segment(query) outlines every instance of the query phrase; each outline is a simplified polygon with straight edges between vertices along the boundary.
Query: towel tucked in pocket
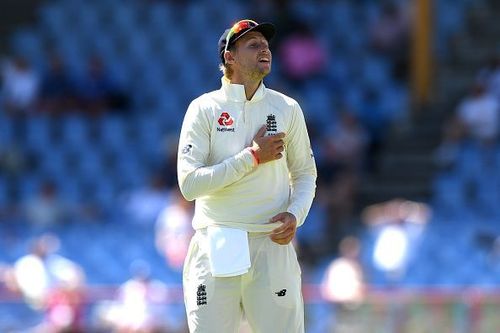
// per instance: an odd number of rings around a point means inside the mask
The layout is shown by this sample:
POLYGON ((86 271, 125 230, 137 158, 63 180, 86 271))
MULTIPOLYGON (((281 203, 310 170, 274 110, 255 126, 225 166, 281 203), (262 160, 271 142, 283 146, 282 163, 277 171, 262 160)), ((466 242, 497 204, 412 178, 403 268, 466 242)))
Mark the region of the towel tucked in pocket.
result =
POLYGON ((213 277, 228 277, 241 275, 247 272, 250 267, 250 255, 248 241, 248 233, 243 230, 225 227, 215 226, 209 226, 207 229, 208 253, 210 268, 213 277))

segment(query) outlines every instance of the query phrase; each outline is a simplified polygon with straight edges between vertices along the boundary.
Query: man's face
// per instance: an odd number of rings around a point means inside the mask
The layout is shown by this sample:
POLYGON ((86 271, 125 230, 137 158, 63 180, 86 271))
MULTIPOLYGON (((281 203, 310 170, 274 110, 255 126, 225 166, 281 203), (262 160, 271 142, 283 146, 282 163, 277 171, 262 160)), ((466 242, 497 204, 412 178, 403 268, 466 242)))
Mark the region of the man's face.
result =
POLYGON ((232 53, 234 57, 235 61, 233 65, 233 70, 247 77, 260 80, 264 78, 271 70, 272 55, 269 46, 268 42, 264 36, 260 32, 252 31, 236 41, 234 49, 232 53))

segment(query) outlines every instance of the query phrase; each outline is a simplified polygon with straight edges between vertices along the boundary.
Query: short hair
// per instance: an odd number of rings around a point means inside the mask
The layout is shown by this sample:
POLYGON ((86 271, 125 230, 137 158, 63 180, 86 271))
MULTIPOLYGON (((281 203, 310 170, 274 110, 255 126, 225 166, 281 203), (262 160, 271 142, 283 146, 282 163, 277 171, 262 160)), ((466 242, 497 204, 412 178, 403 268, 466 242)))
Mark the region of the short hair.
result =
MULTIPOLYGON (((224 54, 222 54, 221 60, 222 60, 219 66, 219 68, 220 70, 227 79, 231 79, 233 74, 233 70, 231 67, 231 65, 227 64, 224 59, 224 54)), ((228 51, 234 51, 236 50, 236 46, 235 45, 231 45, 228 49, 228 51)))
POLYGON ((222 63, 219 66, 219 68, 220 70, 227 79, 231 79, 232 77, 233 71, 230 65, 229 65, 222 63))

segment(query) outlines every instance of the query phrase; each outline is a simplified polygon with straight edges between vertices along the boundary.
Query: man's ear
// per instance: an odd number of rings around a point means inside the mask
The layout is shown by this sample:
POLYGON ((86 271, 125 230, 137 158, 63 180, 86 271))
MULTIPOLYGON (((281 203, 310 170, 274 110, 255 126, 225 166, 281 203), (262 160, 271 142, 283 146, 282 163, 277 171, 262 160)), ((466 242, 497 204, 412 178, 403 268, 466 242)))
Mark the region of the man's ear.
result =
POLYGON ((225 51, 224 55, 225 63, 228 64, 233 64, 235 61, 233 54, 229 51, 225 51))

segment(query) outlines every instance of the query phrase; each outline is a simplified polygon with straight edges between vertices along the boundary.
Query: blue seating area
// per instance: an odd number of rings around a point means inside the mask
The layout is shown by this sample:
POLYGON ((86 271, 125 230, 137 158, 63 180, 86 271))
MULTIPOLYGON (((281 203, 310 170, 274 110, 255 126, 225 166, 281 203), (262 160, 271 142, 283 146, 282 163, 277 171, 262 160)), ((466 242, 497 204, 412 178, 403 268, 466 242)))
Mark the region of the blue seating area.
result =
POLYGON ((500 179, 497 171, 500 167, 500 151, 497 146, 484 147, 471 143, 466 143, 459 147, 459 151, 454 164, 450 167, 437 173, 434 179, 433 195, 429 203, 433 213, 427 224, 422 226, 407 223, 405 228, 413 228, 413 230, 405 229, 410 241, 409 255, 400 274, 393 276, 375 267, 373 256, 375 243, 380 230, 378 228, 368 229, 363 232, 364 246, 363 263, 367 270, 371 285, 380 287, 395 286, 427 288, 432 287, 458 289, 470 286, 478 288, 494 288, 499 286, 500 263, 498 259, 498 240, 500 236, 500 206, 500 179))
MULTIPOLYGON (((106 113, 96 119, 73 111, 56 117, 38 113, 22 120, 10 118, 0 109, 0 144, 14 144, 35 163, 15 177, 0 172, 0 209, 19 204, 36 194, 45 179, 53 179, 66 202, 96 204, 105 214, 97 221, 82 218, 49 229, 61 238, 61 254, 83 265, 89 285, 117 285, 128 279, 130 263, 136 259, 145 259, 151 264, 153 277, 168 283, 180 284, 180 273, 168 268, 154 246, 154 228, 131 224, 121 206, 123 194, 146 185, 153 170, 163 163, 172 145, 172 137, 177 137, 186 108, 192 99, 209 90, 218 89, 220 76, 216 46, 220 33, 238 18, 252 17, 253 9, 250 3, 224 1, 191 1, 181 5, 173 1, 101 0, 51 0, 40 7, 35 25, 18 29, 11 38, 11 53, 24 55, 40 74, 48 69, 48 51, 59 52, 73 78, 84 75, 88 57, 98 55, 113 77, 131 100, 131 109, 128 114, 106 113)), ((389 60, 371 52, 368 37, 369 24, 381 13, 378 1, 294 1, 292 11, 313 27, 314 34, 326 48, 328 59, 322 78, 308 80, 302 89, 294 92, 304 111, 307 122, 323 135, 338 119, 338 105, 346 104, 362 118, 375 116, 366 114, 365 94, 368 89, 379 96, 380 116, 390 124, 408 116, 409 87, 391 77, 389 60)), ((475 243, 476 233, 486 231, 500 235, 500 228, 490 222, 500 218, 500 177, 494 172, 500 168, 500 152, 494 152, 495 165, 488 169, 478 164, 477 151, 471 149, 463 151, 455 171, 437 176, 432 204, 436 213, 421 235, 406 274, 397 282, 405 286, 458 286, 472 283, 487 287, 495 285, 495 278, 500 272, 500 265, 491 265, 489 255, 475 243), (470 179, 476 182, 475 206, 469 205, 466 188, 470 179), (470 259, 464 263, 463 253, 470 259)), ((40 233, 41 229, 30 227, 24 220, 0 224, 0 244, 0 262, 11 263, 27 252, 28 240, 40 233)), ((441 0, 437 3, 447 14, 440 20, 439 35, 442 40, 458 29, 468 1, 441 0)), ((29 326, 36 322, 35 314, 23 305, 8 307, 1 305, 0 328, 9 327, 17 316, 34 319, 24 323, 29 326)), ((370 255, 374 240, 373 235, 366 231, 364 263, 370 274, 367 282, 378 287, 394 283, 372 268, 370 255)), ((279 71, 279 58, 275 55, 275 69, 265 84, 272 88, 290 90, 279 71)), ((324 219, 325 213, 319 210, 310 219, 324 219)), ((322 228, 310 227, 301 232, 312 234, 322 228)))
MULTIPOLYGON (((411 254, 404 270, 400 276, 394 277, 388 275, 374 267, 372 257, 374 241, 373 235, 366 235, 364 243, 366 247, 365 251, 364 262, 372 286, 377 287, 440 288, 447 288, 457 290, 471 286, 478 288, 489 288, 498 287, 497 277, 500 272, 500 265, 493 252, 493 244, 482 246, 480 242, 480 236, 485 234, 494 237, 500 234, 500 226, 490 219, 482 218, 469 209, 468 214, 460 218, 446 218, 437 214, 424 229, 417 241, 412 242, 411 254)), ((462 212, 468 211, 465 208, 462 212)))
POLYGON ((455 163, 451 169, 442 172, 436 176, 434 183, 434 203, 441 210, 443 215, 448 216, 455 216, 459 217, 465 215, 470 211, 475 212, 481 216, 494 220, 500 218, 500 212, 498 207, 498 203, 500 198, 500 178, 497 171, 500 166, 500 149, 497 147, 482 148, 474 144, 470 144, 462 147, 459 152, 455 163))
MULTIPOLYGON (((98 121, 76 114, 63 115, 56 120, 44 115, 36 115, 25 122, 25 130, 14 134, 8 125, 10 120, 2 116, 0 123, 9 130, 1 132, 5 139, 21 141, 23 150, 34 155, 39 164, 31 173, 26 184, 20 180, 22 191, 21 199, 33 192, 38 181, 46 176, 54 178, 65 196, 74 200, 82 199, 78 184, 85 183, 100 190, 94 193, 104 206, 109 206, 122 190, 143 184, 163 150, 162 143, 168 135, 177 135, 185 110, 190 100, 204 92, 218 87, 219 77, 215 44, 221 31, 237 17, 245 17, 251 10, 245 3, 220 1, 227 10, 217 11, 207 2, 193 2, 180 6, 167 2, 159 1, 147 4, 139 1, 49 1, 40 8, 36 25, 20 29, 11 38, 12 53, 23 54, 41 74, 48 68, 48 51, 57 51, 62 57, 72 77, 83 75, 88 57, 97 54, 130 98, 132 105, 131 114, 124 117, 106 113, 98 121)), ((392 80, 388 73, 388 61, 370 53, 363 28, 367 28, 370 19, 376 17, 377 5, 370 3, 354 5, 342 1, 317 5, 306 2, 298 2, 291 8, 309 23, 323 22, 316 35, 333 57, 326 67, 327 80, 339 83, 333 94, 323 79, 312 79, 303 90, 297 92, 297 98, 301 103, 307 118, 321 124, 331 124, 336 121, 335 96, 345 96, 343 103, 349 103, 355 111, 361 107, 364 86, 369 86, 380 92, 384 115, 393 120, 406 116, 408 92, 404 86, 392 80)), ((269 79, 270 85, 281 80, 277 70, 269 79)), ((279 59, 275 57, 275 66, 279 68, 279 59)))

